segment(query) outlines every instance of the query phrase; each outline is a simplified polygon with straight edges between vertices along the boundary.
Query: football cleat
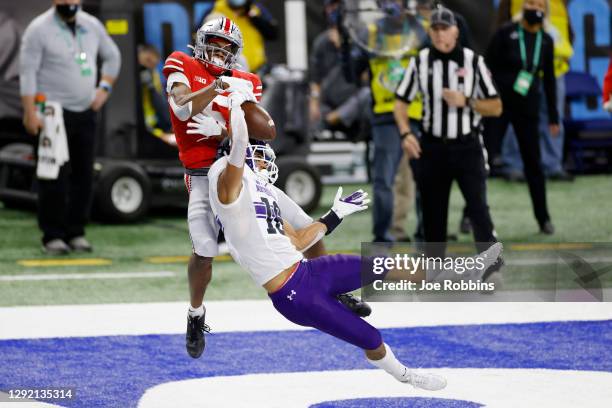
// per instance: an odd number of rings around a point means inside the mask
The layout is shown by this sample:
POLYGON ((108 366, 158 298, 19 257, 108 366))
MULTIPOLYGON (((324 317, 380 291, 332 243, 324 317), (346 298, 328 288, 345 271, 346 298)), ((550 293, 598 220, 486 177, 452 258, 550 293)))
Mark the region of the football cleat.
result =
POLYGON ((205 346, 205 342, 204 333, 210 333, 210 327, 204 323, 205 313, 201 316, 192 316, 188 315, 188 320, 186 336, 186 348, 189 355, 193 358, 199 358, 203 353, 205 346))
POLYGON ((359 298, 351 294, 345 294, 337 295, 337 299, 344 305, 354 313, 361 317, 366 317, 370 315, 372 310, 370 306, 359 298))
POLYGON ((418 373, 412 370, 406 369, 405 373, 398 379, 401 382, 410 384, 416 388, 431 391, 437 391, 442 389, 446 387, 447 383, 446 379, 440 376, 435 375, 428 373, 418 373))

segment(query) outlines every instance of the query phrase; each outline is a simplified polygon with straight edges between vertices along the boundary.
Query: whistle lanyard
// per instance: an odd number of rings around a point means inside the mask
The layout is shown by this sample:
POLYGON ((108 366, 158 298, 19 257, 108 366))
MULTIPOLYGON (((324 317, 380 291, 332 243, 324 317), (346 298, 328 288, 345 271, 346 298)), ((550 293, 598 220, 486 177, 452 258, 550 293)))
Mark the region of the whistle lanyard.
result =
MULTIPOLYGON (((535 73, 539 64, 541 51, 542 41, 542 30, 539 30, 536 37, 535 47, 534 48, 533 65, 531 73, 535 73)), ((526 50, 523 27, 519 25, 518 32, 521 57, 522 62, 524 70, 527 71, 527 61, 526 50)))
POLYGON ((79 27, 75 25, 75 31, 76 43, 78 43, 78 50, 75 49, 75 42, 68 32, 69 28, 63 26, 60 22, 58 17, 56 15, 55 20, 59 28, 67 47, 72 51, 74 51, 75 59, 79 65, 86 61, 87 57, 86 53, 83 51, 82 40, 82 36, 80 32, 79 27))

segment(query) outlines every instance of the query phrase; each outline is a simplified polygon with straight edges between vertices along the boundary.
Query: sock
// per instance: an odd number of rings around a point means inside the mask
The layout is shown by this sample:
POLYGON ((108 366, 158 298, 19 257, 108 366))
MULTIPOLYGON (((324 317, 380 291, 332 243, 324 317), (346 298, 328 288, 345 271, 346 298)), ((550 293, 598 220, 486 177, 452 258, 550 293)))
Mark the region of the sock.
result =
POLYGON ((386 343, 384 344, 386 352, 385 357, 379 360, 370 360, 368 357, 368 361, 373 365, 377 367, 382 369, 393 376, 399 381, 405 381, 405 376, 410 370, 400 362, 395 356, 389 346, 386 343))
POLYGON ((189 306, 189 310, 188 312, 189 316, 194 317, 199 317, 203 315, 204 315, 205 311, 203 304, 199 306, 201 307, 195 308, 194 308, 191 306, 189 306))

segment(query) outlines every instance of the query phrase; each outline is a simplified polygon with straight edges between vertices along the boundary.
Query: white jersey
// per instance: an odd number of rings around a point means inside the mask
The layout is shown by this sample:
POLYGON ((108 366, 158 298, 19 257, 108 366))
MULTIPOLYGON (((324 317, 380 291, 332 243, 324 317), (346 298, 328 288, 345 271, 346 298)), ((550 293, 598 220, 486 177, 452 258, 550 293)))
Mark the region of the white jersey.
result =
POLYGON ((219 202, 218 195, 218 178, 227 165, 227 156, 216 161, 211 167, 208 173, 211 209, 221 224, 230 253, 236 262, 248 272, 258 285, 263 285, 284 270, 303 259, 302 253, 298 251, 285 234, 283 228, 283 222, 279 205, 279 195, 272 185, 262 180, 245 164, 242 181, 243 185, 237 200, 227 206, 219 202))

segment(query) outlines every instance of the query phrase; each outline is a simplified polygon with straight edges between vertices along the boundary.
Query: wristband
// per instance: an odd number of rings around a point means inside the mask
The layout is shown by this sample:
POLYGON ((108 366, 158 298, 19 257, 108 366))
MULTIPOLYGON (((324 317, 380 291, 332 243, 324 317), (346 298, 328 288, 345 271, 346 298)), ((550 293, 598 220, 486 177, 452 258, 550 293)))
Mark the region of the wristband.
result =
POLYGON ((332 210, 329 211, 318 220, 318 221, 325 225, 327 227, 327 231, 325 235, 328 235, 341 223, 342 219, 338 217, 336 213, 332 210))
POLYGON ((407 137, 413 134, 411 131, 409 131, 402 133, 400 136, 400 140, 402 141, 407 137))
POLYGON ((106 80, 102 80, 99 84, 99 88, 107 92, 107 93, 111 93, 112 89, 112 85, 107 81, 106 80))

